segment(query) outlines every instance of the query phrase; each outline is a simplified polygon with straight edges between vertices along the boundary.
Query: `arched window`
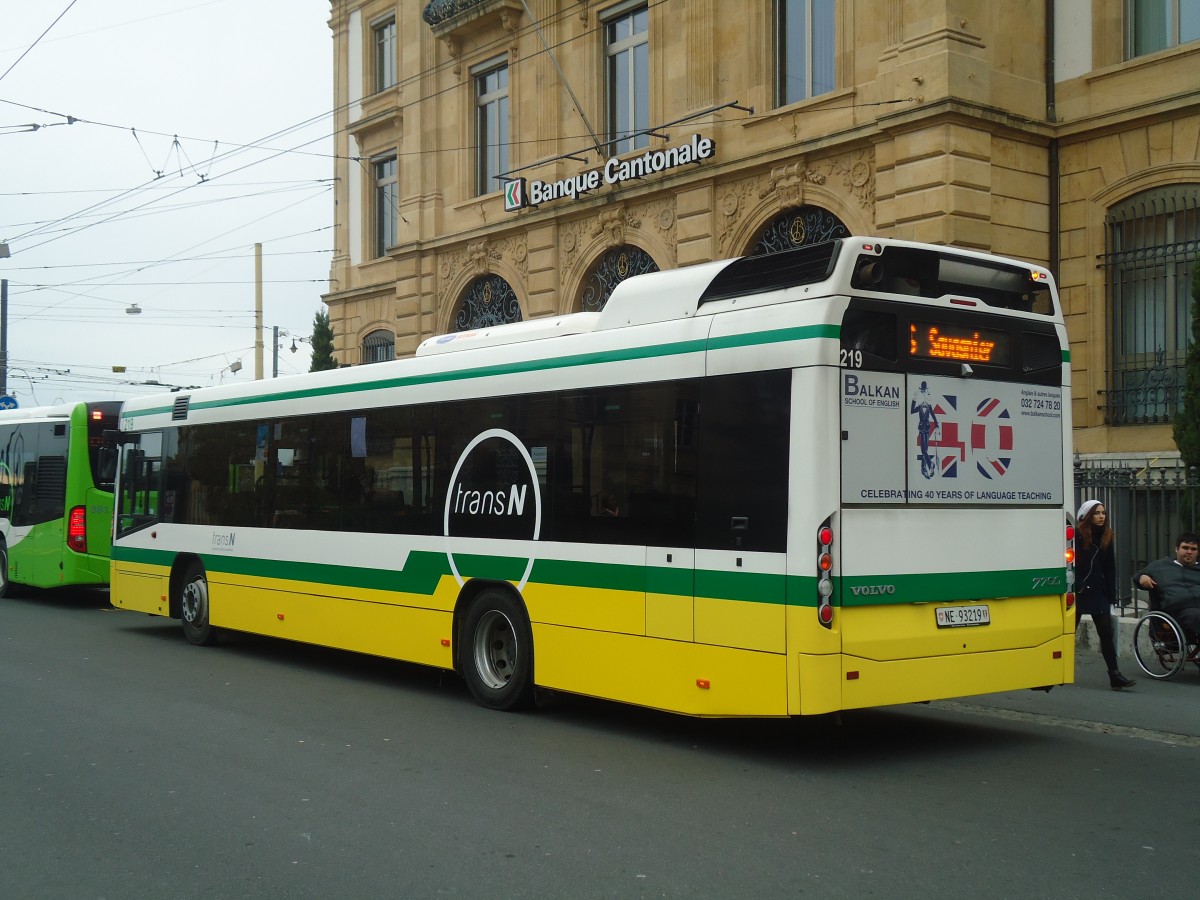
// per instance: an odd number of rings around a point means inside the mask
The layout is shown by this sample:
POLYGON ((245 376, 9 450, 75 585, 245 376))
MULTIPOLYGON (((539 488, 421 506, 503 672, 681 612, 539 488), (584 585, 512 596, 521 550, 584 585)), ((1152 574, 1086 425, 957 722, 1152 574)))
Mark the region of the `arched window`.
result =
POLYGON ((453 330, 457 332, 522 321, 522 315, 515 292, 506 280, 494 273, 475 278, 467 288, 453 318, 453 330))
POLYGON ((380 329, 369 333, 363 340, 361 357, 363 363, 373 363, 393 360, 395 356, 395 338, 392 332, 380 329))
POLYGON ((659 267, 648 253, 638 247, 630 245, 624 245, 609 250, 596 262, 584 282, 580 297, 580 307, 582 311, 593 312, 602 310, 616 285, 627 278, 636 275, 659 271, 659 267))
POLYGON ((785 211, 774 218, 760 233, 748 255, 762 255, 849 236, 850 232, 837 216, 818 206, 806 205, 785 211))
POLYGON ((1186 352, 1190 330, 1190 271, 1200 257, 1200 184, 1182 184, 1145 191, 1109 209, 1106 219, 1106 252, 1103 259, 1112 345, 1106 412, 1108 425, 1167 423, 1182 401, 1186 352))

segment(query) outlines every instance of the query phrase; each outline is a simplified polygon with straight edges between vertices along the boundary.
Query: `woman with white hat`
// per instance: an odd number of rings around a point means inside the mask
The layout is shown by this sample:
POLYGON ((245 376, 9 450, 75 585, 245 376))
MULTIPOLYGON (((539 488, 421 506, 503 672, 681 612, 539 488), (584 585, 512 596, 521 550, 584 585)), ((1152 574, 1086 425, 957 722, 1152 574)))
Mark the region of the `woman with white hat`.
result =
POLYGON ((1082 615, 1091 615, 1098 638, 1102 656, 1107 666, 1111 688, 1117 690, 1134 685, 1136 681, 1126 678, 1118 669, 1111 611, 1116 599, 1116 585, 1114 535, 1112 528, 1108 527, 1106 509, 1100 501, 1092 499, 1083 502, 1078 511, 1075 542, 1076 560, 1076 629, 1082 615))

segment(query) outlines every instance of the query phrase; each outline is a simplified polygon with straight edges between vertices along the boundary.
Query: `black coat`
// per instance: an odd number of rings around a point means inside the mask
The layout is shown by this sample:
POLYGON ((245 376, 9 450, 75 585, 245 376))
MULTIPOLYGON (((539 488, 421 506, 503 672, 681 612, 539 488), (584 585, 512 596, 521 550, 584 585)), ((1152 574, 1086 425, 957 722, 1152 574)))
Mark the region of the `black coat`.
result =
POLYGON ((1075 544, 1076 554, 1076 602, 1079 615, 1109 615, 1116 601, 1116 572, 1114 546, 1115 541, 1110 541, 1107 546, 1100 546, 1104 532, 1093 534, 1094 542, 1086 547, 1082 543, 1082 535, 1077 535, 1075 544))

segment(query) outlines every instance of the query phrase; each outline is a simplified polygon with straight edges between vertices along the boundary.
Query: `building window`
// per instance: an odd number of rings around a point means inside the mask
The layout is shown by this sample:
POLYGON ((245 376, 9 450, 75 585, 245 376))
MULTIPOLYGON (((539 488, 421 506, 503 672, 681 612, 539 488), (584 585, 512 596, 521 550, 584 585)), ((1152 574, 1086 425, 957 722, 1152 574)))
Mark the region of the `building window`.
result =
POLYGON ((398 159, 393 156, 373 163, 375 186, 375 217, 374 256, 378 258, 386 255, 390 247, 394 246, 397 240, 398 216, 398 159))
POLYGON ((1107 249, 1103 260, 1112 329, 1111 361, 1106 408, 1108 425, 1167 423, 1182 403, 1186 354, 1191 327, 1190 272, 1200 259, 1200 184, 1175 186, 1144 192, 1109 210, 1106 220, 1107 249))
POLYGON ((522 321, 522 313, 515 293, 507 281, 498 275, 492 274, 475 278, 468 287, 454 317, 453 328, 457 332, 522 321))
POLYGON ((385 330, 377 330, 370 333, 363 339, 361 356, 363 364, 389 361, 395 359, 395 338, 393 333, 385 330))
POLYGON ((501 188, 498 176, 509 171, 509 97, 508 92, 509 70, 507 65, 499 65, 475 74, 476 118, 476 194, 488 194, 501 188))
POLYGON ((373 25, 374 47, 374 90, 378 92, 396 84, 396 22, 394 17, 373 25))
POLYGON ((626 11, 620 15, 607 21, 605 25, 607 68, 606 80, 608 101, 607 124, 611 153, 620 154, 647 147, 650 141, 646 132, 649 128, 649 77, 648 10, 644 5, 626 11))
POLYGON ((850 232, 841 220, 829 211, 817 206, 806 205, 781 212, 763 228, 749 252, 753 256, 768 254, 849 236, 850 232))
POLYGON ((586 279, 581 293, 580 306, 581 311, 588 312, 600 311, 605 305, 612 292, 619 283, 632 276, 659 271, 659 267, 648 253, 635 246, 620 246, 608 250, 597 262, 586 279))
POLYGON ((834 87, 834 59, 835 51, 834 16, 835 0, 776 0, 776 59, 777 105, 785 105, 832 91, 834 87))
POLYGON ((1127 0, 1127 30, 1128 58, 1134 58, 1200 39, 1200 5, 1193 0, 1127 0))

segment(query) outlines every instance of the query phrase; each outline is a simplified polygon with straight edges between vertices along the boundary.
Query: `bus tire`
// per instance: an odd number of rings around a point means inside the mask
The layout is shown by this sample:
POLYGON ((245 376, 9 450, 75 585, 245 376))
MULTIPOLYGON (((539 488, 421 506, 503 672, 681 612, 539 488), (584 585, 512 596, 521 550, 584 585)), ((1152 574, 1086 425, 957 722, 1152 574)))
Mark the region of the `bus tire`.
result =
POLYGON ((180 583, 178 604, 183 632, 188 641, 194 645, 201 646, 215 644, 216 632, 209 620, 209 594, 205 571, 201 564, 193 562, 186 570, 183 578, 180 583))
POLYGON ((8 552, 7 545, 2 541, 0 541, 0 597, 5 597, 8 593, 10 585, 8 575, 8 552))
POLYGON ((533 702, 533 642, 531 626, 523 604, 510 592, 498 589, 486 589, 470 605, 461 630, 459 660, 463 678, 476 701, 486 708, 508 711, 528 707, 533 702))

